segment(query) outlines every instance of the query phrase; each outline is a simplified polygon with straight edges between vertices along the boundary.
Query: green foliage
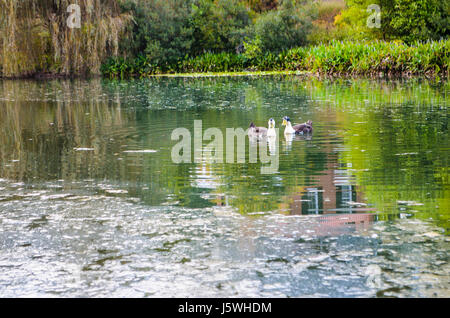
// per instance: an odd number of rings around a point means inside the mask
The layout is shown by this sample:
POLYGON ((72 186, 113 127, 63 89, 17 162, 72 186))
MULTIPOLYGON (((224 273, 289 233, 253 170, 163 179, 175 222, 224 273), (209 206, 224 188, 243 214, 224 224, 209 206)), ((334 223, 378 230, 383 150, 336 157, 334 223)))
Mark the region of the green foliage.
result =
POLYGON ((235 50, 237 46, 241 44, 244 37, 251 22, 251 12, 248 11, 241 1, 235 0, 196 0, 192 6, 192 15, 191 20, 194 31, 194 41, 191 52, 196 55, 203 53, 206 51, 219 52, 226 51, 230 52, 235 50))
POLYGON ((153 74, 161 73, 162 71, 160 67, 157 64, 153 63, 151 59, 143 55, 139 55, 138 57, 126 59, 122 57, 110 58, 103 64, 102 63, 101 72, 102 74, 111 77, 118 77, 122 78, 132 76, 137 76, 142 77, 149 76, 153 74))
POLYGON ((245 50, 244 54, 247 58, 252 59, 260 57, 262 54, 262 42, 260 38, 261 37, 256 37, 252 40, 247 39, 247 41, 244 41, 244 44, 245 50))
POLYGON ((193 43, 193 29, 190 23, 191 9, 191 5, 192 1, 180 0, 145 0, 137 2, 129 0, 122 4, 123 10, 133 13, 135 23, 130 27, 129 31, 130 37, 123 38, 121 44, 122 51, 133 57, 143 54, 154 63, 160 65, 169 65, 174 63, 184 57, 190 50, 193 43))
POLYGON ((351 74, 376 74, 380 73, 387 74, 429 74, 448 73, 449 67, 450 40, 443 41, 422 43, 417 42, 410 46, 402 43, 378 41, 374 42, 349 42, 334 41, 327 45, 319 45, 308 49, 302 48, 291 51, 302 51, 295 54, 303 54, 304 57, 298 68, 315 72, 334 74, 338 73, 351 74))
MULTIPOLYGON (((403 75, 417 74, 436 75, 449 73, 450 59, 450 40, 443 41, 430 41, 426 43, 415 42, 411 46, 400 42, 393 42, 375 41, 371 42, 359 41, 333 41, 328 45, 323 44, 311 47, 299 47, 277 53, 267 52, 259 54, 212 53, 208 53, 184 60, 168 66, 169 72, 195 73, 200 72, 231 72, 251 70, 262 71, 298 70, 326 74, 344 74, 365 75, 392 74, 403 75)), ((103 74, 110 76, 146 76, 163 72, 160 66, 152 63, 151 59, 142 57, 131 60, 121 58, 109 60, 102 69, 103 74)))
POLYGON ((399 39, 411 43, 417 40, 424 41, 430 39, 437 40, 441 38, 447 38, 450 32, 449 28, 450 22, 450 5, 448 1, 434 0, 347 0, 347 9, 336 17, 336 25, 347 34, 347 38, 358 39, 377 39, 392 40, 399 39), (371 13, 367 9, 370 4, 376 4, 380 6, 381 12, 381 23, 380 28, 369 28, 366 21, 371 13))
POLYGON ((260 42, 262 51, 268 51, 277 52, 294 47, 305 45, 307 41, 307 35, 312 26, 312 18, 315 13, 316 7, 308 1, 303 2, 288 0, 282 0, 277 10, 267 12, 261 15, 256 19, 254 27, 254 39, 260 42))
POLYGON ((394 32, 394 36, 409 42, 417 40, 437 39, 450 35, 450 4, 448 1, 436 0, 396 0, 394 7, 391 13, 391 19, 390 24, 394 32))
POLYGON ((439 0, 344 0, 315 1, 310 0, 91 0, 81 5, 84 16, 81 29, 67 30, 66 25, 68 0, 24 1, 10 0, 0 2, 0 76, 30 76, 39 72, 68 75, 95 74, 99 72, 121 76, 128 74, 139 76, 196 69, 223 70, 240 69, 271 70, 299 68, 323 72, 374 72, 379 69, 383 72, 427 72, 448 69, 448 58, 440 52, 450 32, 450 2, 439 0), (371 12, 367 10, 370 4, 378 4, 381 9, 381 28, 369 28, 366 23, 371 12), (310 60, 305 61, 291 58, 292 52, 300 53, 310 60), (377 42, 361 48, 369 40, 397 41, 393 44, 377 42), (415 41, 444 40, 424 46, 415 41), (354 44, 338 44, 340 40, 357 40, 354 44), (315 45, 311 48, 295 49, 306 45, 315 45), (407 48, 399 43, 406 43, 415 48, 407 48), (115 58, 105 61, 110 55, 115 58))
POLYGON ((212 54, 214 53, 206 53, 202 55, 183 61, 181 65, 180 71, 186 73, 209 72, 227 72, 240 71, 244 69, 247 65, 248 60, 245 56, 232 53, 221 52, 223 53, 212 54))

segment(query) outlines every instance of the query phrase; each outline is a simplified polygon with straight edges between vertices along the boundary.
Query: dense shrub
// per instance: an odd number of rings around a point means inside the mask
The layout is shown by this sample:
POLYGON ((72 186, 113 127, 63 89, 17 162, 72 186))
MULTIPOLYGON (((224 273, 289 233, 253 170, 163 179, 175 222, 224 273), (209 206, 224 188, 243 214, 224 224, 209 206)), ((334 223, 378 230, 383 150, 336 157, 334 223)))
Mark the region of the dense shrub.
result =
POLYGON ((245 5, 241 1, 235 0, 198 0, 193 3, 191 22, 194 30, 193 37, 193 44, 191 54, 197 55, 206 52, 234 52, 243 40, 251 23, 251 18, 252 12, 246 9, 245 5))
POLYGON ((347 38, 356 39, 365 39, 402 40, 408 43, 416 41, 435 40, 448 37, 450 33, 450 4, 448 1, 436 0, 346 0, 347 5, 347 9, 343 10, 341 14, 336 17, 336 25, 347 33, 347 38), (381 12, 381 21, 380 28, 369 28, 367 25, 367 19, 371 13, 367 9, 370 4, 376 4, 380 6, 381 12))
POLYGON ((283 0, 277 10, 270 11, 260 15, 255 22, 252 37, 253 41, 258 41, 262 51, 280 52, 282 50, 307 44, 307 36, 312 26, 312 20, 314 16, 315 8, 308 0, 303 2, 288 0, 283 0))
POLYGON ((134 19, 134 23, 129 26, 128 37, 123 38, 121 44, 121 49, 124 54, 133 57, 144 55, 154 63, 161 66, 166 65, 170 65, 183 58, 189 53, 193 42, 193 29, 190 22, 192 0, 148 0, 134 1, 128 0, 122 4, 122 9, 133 14, 134 19))

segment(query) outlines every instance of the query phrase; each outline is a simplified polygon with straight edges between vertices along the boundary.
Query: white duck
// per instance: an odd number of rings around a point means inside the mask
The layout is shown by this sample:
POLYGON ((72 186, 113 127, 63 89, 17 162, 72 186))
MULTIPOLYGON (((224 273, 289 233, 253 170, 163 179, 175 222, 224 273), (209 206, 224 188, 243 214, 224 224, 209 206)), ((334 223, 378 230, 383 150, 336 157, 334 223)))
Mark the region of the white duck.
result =
POLYGON ((283 121, 282 125, 286 127, 284 131, 284 134, 287 135, 292 135, 296 133, 295 129, 293 128, 289 117, 285 116, 284 118, 283 116, 283 121))
POLYGON ((276 137, 275 122, 273 118, 270 118, 268 122, 267 138, 268 137, 276 137))
POLYGON ((302 134, 300 135, 312 134, 313 131, 312 122, 313 121, 309 120, 303 124, 299 124, 292 126, 289 117, 285 116, 284 118, 283 116, 283 121, 282 125, 286 126, 285 130, 285 134, 302 134))

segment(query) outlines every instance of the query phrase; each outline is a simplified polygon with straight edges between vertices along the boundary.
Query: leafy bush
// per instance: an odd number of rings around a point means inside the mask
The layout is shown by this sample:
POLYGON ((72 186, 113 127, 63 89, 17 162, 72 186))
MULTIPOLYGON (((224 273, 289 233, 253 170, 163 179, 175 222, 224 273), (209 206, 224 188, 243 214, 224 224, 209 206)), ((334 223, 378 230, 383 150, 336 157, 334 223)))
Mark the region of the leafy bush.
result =
POLYGON ((121 45, 121 50, 129 56, 134 57, 143 54, 155 64, 162 65, 170 65, 183 58, 190 52, 193 41, 193 29, 190 23, 192 0, 144 0, 136 2, 128 0, 122 4, 123 10, 133 13, 135 23, 128 29, 129 37, 123 38, 121 45))
POLYGON ((234 52, 237 46, 241 44, 247 29, 251 22, 251 11, 248 11, 242 2, 237 0, 197 0, 192 6, 192 14, 191 21, 193 29, 193 43, 191 53, 197 55, 208 51, 215 52, 220 52, 225 51, 230 52, 234 52))
POLYGON ((436 40, 449 37, 450 31, 450 4, 448 1, 436 0, 347 0, 347 9, 343 10, 341 14, 337 16, 335 22, 338 27, 346 33, 349 39, 375 39, 392 40, 399 39, 411 44, 415 41, 436 40), (366 10, 370 4, 376 4, 380 6, 381 12, 381 23, 380 28, 369 28, 367 25, 367 19, 371 13, 366 10))
POLYGON ((438 39, 450 35, 450 4, 448 1, 436 0, 395 0, 393 8, 390 18, 390 24, 392 28, 394 37, 398 38, 410 43, 417 40, 424 41, 430 39, 438 39))
POLYGON ((289 0, 283 0, 277 10, 264 13, 257 18, 255 22, 253 34, 253 39, 260 42, 262 51, 280 52, 282 50, 307 44, 307 35, 312 26, 312 18, 314 15, 315 6, 311 5, 309 1, 302 2, 289 0))

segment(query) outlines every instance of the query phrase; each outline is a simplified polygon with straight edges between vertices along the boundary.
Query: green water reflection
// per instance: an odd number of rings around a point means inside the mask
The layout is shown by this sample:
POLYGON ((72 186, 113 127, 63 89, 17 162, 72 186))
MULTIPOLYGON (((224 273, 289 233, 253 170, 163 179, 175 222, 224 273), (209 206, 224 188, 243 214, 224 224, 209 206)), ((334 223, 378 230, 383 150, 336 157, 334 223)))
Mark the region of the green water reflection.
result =
MULTIPOLYGON (((412 218, 432 219, 448 233, 450 209, 448 173, 449 142, 448 119, 449 82, 432 82, 420 80, 397 81, 349 80, 320 80, 289 76, 270 77, 208 78, 168 78, 122 81, 95 80, 17 81, 0 81, 0 177, 10 182, 23 182, 25 187, 42 188, 57 183, 63 193, 86 188, 105 195, 130 197, 152 206, 169 205, 196 208, 225 205, 242 214, 255 215, 271 212, 290 214, 350 214, 356 217, 348 222, 362 222, 373 219, 412 218), (251 121, 265 127, 269 117, 274 117, 281 132, 281 118, 287 114, 296 124, 311 119, 315 123, 312 138, 298 137, 288 142, 280 135, 278 174, 261 175, 261 163, 228 164, 224 163, 193 163, 175 164, 171 158, 171 150, 176 141, 170 140, 173 129, 184 126, 192 132, 194 120, 202 119, 204 129, 217 126, 223 133, 229 127, 246 129, 251 121)), ((2 201, 9 197, 0 193, 2 201)))

